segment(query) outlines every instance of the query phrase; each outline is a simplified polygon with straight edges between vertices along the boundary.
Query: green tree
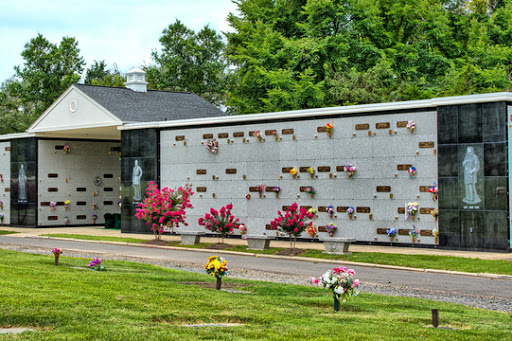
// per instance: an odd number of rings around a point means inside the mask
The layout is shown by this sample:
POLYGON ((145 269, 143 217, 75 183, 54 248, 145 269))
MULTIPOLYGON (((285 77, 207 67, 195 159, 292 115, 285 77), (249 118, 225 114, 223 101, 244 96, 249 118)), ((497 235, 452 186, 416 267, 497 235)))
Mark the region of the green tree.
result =
POLYGON ((85 84, 106 86, 117 87, 124 87, 124 83, 126 82, 126 76, 119 71, 117 64, 114 64, 112 69, 107 69, 107 65, 104 60, 100 61, 99 62, 95 60, 92 66, 86 70, 86 75, 84 81, 85 84))
POLYGON ((215 105, 219 106, 223 104, 228 81, 228 65, 224 55, 225 45, 220 35, 213 30, 206 26, 197 33, 186 27, 181 21, 177 21, 167 27, 159 40, 162 46, 161 52, 155 51, 151 54, 156 64, 145 68, 149 88, 176 91, 187 91, 195 93, 215 105))

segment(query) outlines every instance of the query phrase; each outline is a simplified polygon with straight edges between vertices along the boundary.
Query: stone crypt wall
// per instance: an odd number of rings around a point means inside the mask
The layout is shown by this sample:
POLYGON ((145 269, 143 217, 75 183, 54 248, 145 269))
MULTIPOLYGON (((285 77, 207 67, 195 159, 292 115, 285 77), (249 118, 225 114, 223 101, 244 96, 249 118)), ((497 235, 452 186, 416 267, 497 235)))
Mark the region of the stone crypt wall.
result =
MULTIPOLYGON (((189 183, 193 186, 192 208, 187 213, 189 226, 180 229, 203 231, 196 221, 213 207, 217 209, 229 203, 234 205, 233 212, 247 227, 250 234, 276 234, 268 229, 270 221, 276 217, 278 211, 295 202, 300 205, 317 209, 317 216, 314 220, 315 225, 322 227, 333 221, 338 227, 337 236, 368 242, 390 242, 384 229, 393 227, 400 231, 395 240, 401 243, 412 243, 407 231, 415 226, 421 233, 416 242, 423 244, 435 244, 431 232, 438 227, 435 218, 429 213, 438 206, 428 188, 437 181, 437 114, 432 111, 391 112, 358 116, 343 116, 272 122, 237 125, 165 130, 160 131, 160 186, 173 188, 189 183), (419 210, 416 220, 404 220, 404 206, 409 202, 418 202, 419 210), (219 142, 218 153, 214 154, 206 149, 206 141, 215 137, 219 142), (271 191, 264 192, 261 198, 255 187, 264 184, 269 190, 278 185, 281 189, 278 197, 271 191), (356 167, 355 175, 350 179, 342 167, 350 163, 356 167), (330 204, 338 211, 332 220, 324 210, 330 204), (416 123, 416 130, 411 134, 405 126, 410 119, 416 123), (352 205, 357 211, 351 220, 345 210, 352 205), (317 191, 313 198, 303 190, 309 185, 317 191), (326 123, 333 123, 332 139, 325 130, 326 123), (414 178, 409 177, 408 170, 412 165, 418 170, 414 178), (299 171, 295 180, 288 170, 293 167, 299 171), (312 166, 316 171, 314 179, 305 170, 312 166), (262 133, 262 141, 253 135, 256 130, 262 133), (247 192, 252 196, 246 200, 247 192)), ((302 238, 311 238, 305 232, 302 238)))
POLYGON ((0 209, 0 213, 4 213, 3 225, 6 225, 10 224, 10 173, 11 169, 10 165, 11 159, 11 146, 10 142, 2 142, 0 145, 0 209))

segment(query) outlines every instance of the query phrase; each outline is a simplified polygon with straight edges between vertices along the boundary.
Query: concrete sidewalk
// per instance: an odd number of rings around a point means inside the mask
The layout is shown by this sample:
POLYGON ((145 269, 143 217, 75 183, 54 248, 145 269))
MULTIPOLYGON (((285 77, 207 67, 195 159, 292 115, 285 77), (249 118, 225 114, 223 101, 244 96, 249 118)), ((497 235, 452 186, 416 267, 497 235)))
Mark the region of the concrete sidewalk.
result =
MULTIPOLYGON (((389 253, 409 255, 428 255, 451 256, 471 258, 478 258, 488 260, 505 260, 512 261, 512 253, 482 252, 447 250, 407 247, 399 247, 368 245, 350 245, 350 251, 355 252, 372 252, 389 253)), ((101 226, 73 227, 45 228, 22 228, 16 227, 0 226, 0 230, 19 232, 10 236, 20 238, 37 236, 49 234, 74 234, 102 236, 144 239, 149 240, 155 238, 150 234, 133 234, 123 233, 119 230, 106 229, 101 226)), ((324 250, 324 243, 302 241, 297 243, 295 247, 305 249, 313 249, 324 250)), ((237 245, 247 245, 245 240, 237 238, 227 238, 226 243, 237 245)), ((289 242, 282 240, 275 240, 271 242, 271 247, 289 247, 289 242)), ((179 241, 180 237, 176 235, 164 235, 163 239, 170 241, 179 241)), ((208 237, 202 237, 200 241, 215 243, 219 239, 208 237)))

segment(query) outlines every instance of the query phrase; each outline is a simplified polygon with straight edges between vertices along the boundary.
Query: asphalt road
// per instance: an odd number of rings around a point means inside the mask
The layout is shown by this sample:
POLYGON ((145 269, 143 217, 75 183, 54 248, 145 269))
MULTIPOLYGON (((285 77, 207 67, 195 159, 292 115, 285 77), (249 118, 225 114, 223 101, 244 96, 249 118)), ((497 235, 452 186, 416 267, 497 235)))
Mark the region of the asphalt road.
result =
MULTIPOLYGON (((363 290, 368 291, 396 295, 421 297, 467 304, 484 308, 512 312, 512 280, 471 277, 458 275, 406 271, 360 266, 349 266, 357 272, 357 276, 364 285, 363 290)), ((193 268, 202 268, 206 262, 207 256, 218 253, 214 250, 204 252, 125 245, 37 238, 17 238, 13 236, 0 236, 0 248, 11 249, 29 252, 33 249, 50 250, 55 247, 63 249, 65 254, 76 253, 86 256, 98 255, 106 259, 123 259, 148 262, 159 264, 170 263, 193 268)), ((262 274, 260 280, 268 280, 267 276, 277 275, 296 279, 305 279, 301 282, 305 284, 310 277, 317 277, 326 271, 340 265, 347 266, 342 261, 332 264, 304 261, 228 254, 222 257, 228 260, 229 268, 238 272, 249 271, 262 274)))

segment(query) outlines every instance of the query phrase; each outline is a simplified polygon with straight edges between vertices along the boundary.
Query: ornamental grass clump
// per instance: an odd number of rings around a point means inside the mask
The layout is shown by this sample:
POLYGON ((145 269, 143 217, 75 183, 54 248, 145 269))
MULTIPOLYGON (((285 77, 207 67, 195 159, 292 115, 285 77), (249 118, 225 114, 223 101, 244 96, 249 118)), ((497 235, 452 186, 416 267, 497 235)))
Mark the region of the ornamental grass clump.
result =
POLYGON ((190 197, 194 194, 188 184, 184 187, 180 187, 175 190, 166 187, 159 191, 157 184, 150 182, 146 193, 147 197, 143 202, 138 204, 136 211, 136 215, 137 219, 146 221, 146 225, 150 225, 156 240, 160 240, 164 230, 164 226, 173 227, 179 227, 181 222, 185 226, 189 225, 185 222, 186 214, 186 209, 193 207, 190 203, 190 197))
POLYGON ((199 218, 198 224, 204 227, 212 232, 217 233, 220 238, 222 243, 224 243, 224 237, 228 235, 233 233, 233 229, 238 229, 240 225, 239 219, 234 217, 231 213, 233 206, 232 204, 227 204, 229 205, 224 206, 218 211, 213 208, 210 209, 210 213, 206 213, 204 217, 199 218))
POLYGON ((331 290, 334 298, 334 310, 339 312, 339 300, 341 299, 344 304, 348 299, 359 294, 358 288, 360 281, 355 278, 356 272, 352 269, 348 269, 342 266, 326 272, 319 278, 311 277, 310 282, 314 285, 327 288, 331 290))
POLYGON ((306 223, 305 220, 308 219, 312 219, 313 215, 305 209, 298 206, 297 203, 293 203, 284 213, 278 210, 278 217, 270 223, 273 229, 280 231, 282 233, 289 235, 290 243, 290 247, 293 248, 295 247, 296 238, 310 226, 312 225, 312 222, 306 223))

